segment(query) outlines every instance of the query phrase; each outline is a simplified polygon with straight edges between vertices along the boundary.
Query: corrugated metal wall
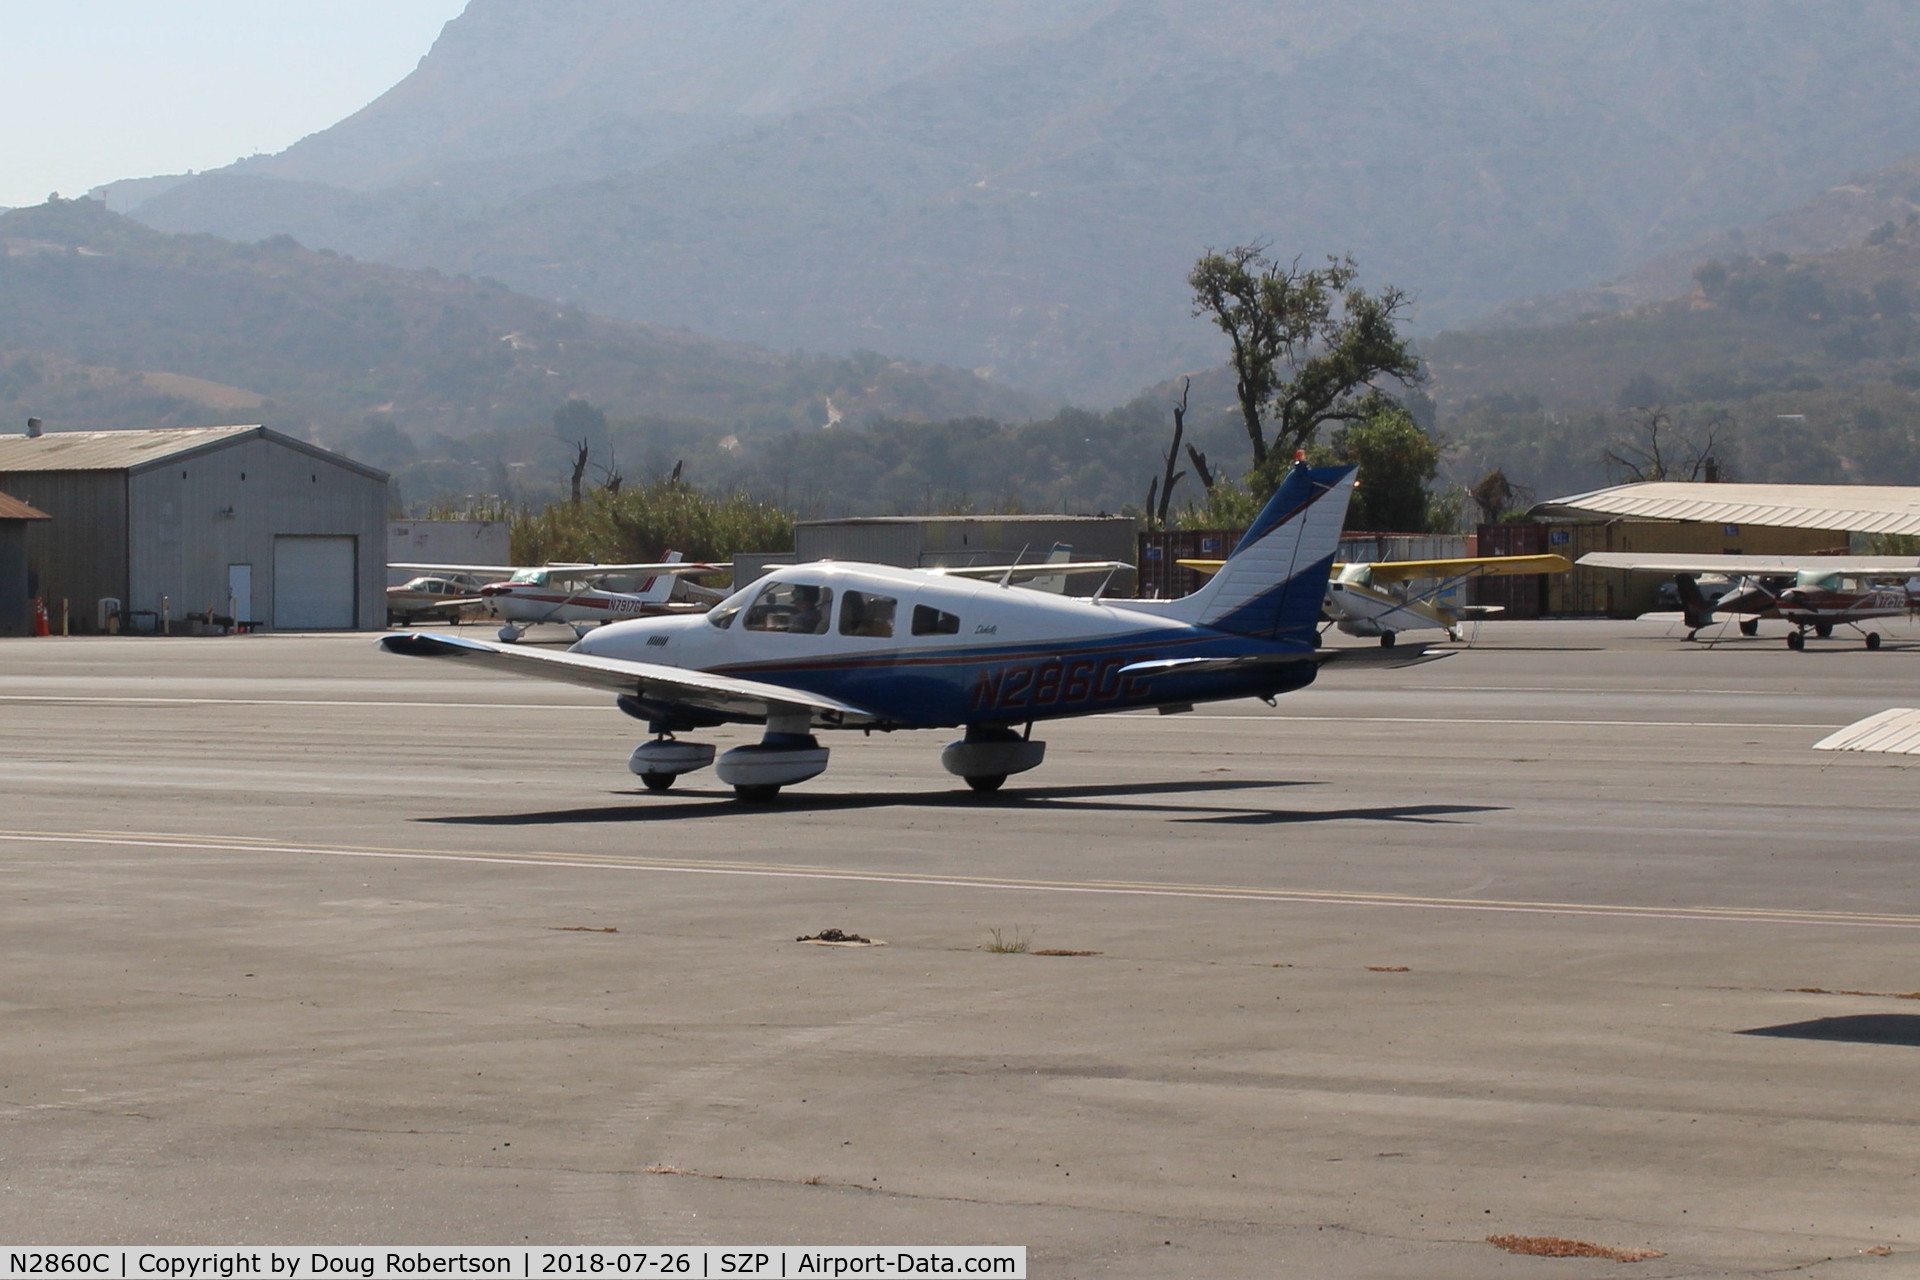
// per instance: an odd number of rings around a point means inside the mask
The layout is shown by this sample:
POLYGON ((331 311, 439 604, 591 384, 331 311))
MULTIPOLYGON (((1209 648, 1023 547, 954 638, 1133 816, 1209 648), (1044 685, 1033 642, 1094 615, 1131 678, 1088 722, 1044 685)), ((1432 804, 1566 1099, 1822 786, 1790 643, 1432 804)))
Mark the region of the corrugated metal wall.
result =
POLYGON ((992 517, 934 516, 922 518, 861 519, 801 522, 795 529, 795 559, 801 562, 826 559, 919 567, 965 566, 1043 561, 1059 542, 1072 546, 1074 559, 1129 561, 1134 557, 1136 521, 1128 517, 992 517))
POLYGON ((882 564, 904 567, 918 567, 923 540, 920 524, 908 521, 846 521, 801 522, 795 526, 795 562, 822 560, 882 564))
POLYGON ((1241 530, 1155 530, 1138 534, 1136 552, 1139 569, 1139 595, 1146 598, 1171 599, 1189 595, 1210 576, 1179 567, 1177 562, 1182 559, 1223 559, 1241 537, 1241 530))
POLYGON ((129 536, 127 522, 126 473, 114 471, 73 471, 69 472, 19 472, 0 475, 0 489, 50 515, 51 520, 31 522, 23 539, 30 571, 37 577, 39 589, 57 623, 60 601, 67 600, 73 630, 91 629, 100 597, 127 599, 129 536))
MULTIPOLYGON (((1175 530, 1147 531, 1138 535, 1136 552, 1141 570, 1140 595, 1153 598, 1178 598, 1198 589, 1208 576, 1177 566, 1180 559, 1223 559, 1238 542, 1243 531, 1237 530, 1175 530)), ((1451 558, 1472 554, 1470 535, 1355 533, 1341 538, 1335 560, 1342 563, 1451 558)))
POLYGON ((129 609, 159 609, 163 596, 176 623, 190 612, 229 613, 229 566, 251 565, 251 607, 240 609, 250 619, 272 626, 274 537, 284 535, 353 537, 357 542, 356 627, 370 630, 385 625, 386 483, 354 469, 267 438, 256 437, 133 473, 129 491, 129 517, 135 532, 128 574, 129 609))
MULTIPOLYGON (((511 563, 510 530, 507 521, 453 520, 401 520, 388 522, 385 555, 387 561, 460 565, 504 566, 511 563)), ((416 575, 413 571, 388 570, 385 579, 387 586, 401 585, 416 575)))
POLYGON ((45 523, 0 518, 0 637, 31 635, 32 616, 28 588, 26 545, 26 528, 31 523, 45 523))

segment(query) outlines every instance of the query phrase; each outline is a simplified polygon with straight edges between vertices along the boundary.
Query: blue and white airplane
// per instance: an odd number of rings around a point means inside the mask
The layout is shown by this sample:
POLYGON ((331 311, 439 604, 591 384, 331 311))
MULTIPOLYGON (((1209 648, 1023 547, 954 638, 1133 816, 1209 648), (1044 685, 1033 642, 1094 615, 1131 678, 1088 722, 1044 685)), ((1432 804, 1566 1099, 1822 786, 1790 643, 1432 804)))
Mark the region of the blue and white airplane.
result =
POLYGON ((715 747, 673 736, 726 723, 765 724, 764 739, 719 756, 717 774, 742 800, 761 801, 825 771, 829 753, 813 735, 816 729, 963 728, 942 754, 943 767, 982 793, 1043 762, 1045 744, 1030 737, 1035 721, 1139 709, 1184 710, 1205 701, 1274 696, 1310 685, 1325 661, 1369 656, 1403 666, 1433 656, 1411 650, 1316 650, 1317 622, 1353 481, 1352 468, 1314 468, 1297 464, 1214 577, 1191 596, 1168 601, 1079 599, 1022 589, 1005 572, 993 581, 878 565, 819 562, 780 567, 698 616, 635 619, 597 629, 565 653, 538 652, 448 635, 393 635, 380 642, 392 652, 529 675, 611 691, 621 711, 647 723, 654 738, 634 749, 628 765, 650 791, 665 791, 681 775, 715 763, 715 747))

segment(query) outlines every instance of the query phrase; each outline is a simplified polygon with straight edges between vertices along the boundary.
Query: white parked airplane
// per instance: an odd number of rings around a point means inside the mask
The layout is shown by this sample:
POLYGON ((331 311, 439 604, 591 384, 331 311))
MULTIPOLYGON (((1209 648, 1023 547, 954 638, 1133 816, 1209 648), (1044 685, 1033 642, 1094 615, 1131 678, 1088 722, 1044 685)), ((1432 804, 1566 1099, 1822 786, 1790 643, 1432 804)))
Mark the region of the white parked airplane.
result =
POLYGON ((715 747, 672 736, 729 722, 765 724, 762 742, 735 748, 718 759, 718 775, 744 800, 762 800, 824 771, 829 753, 812 734, 817 729, 963 728, 964 736, 946 747, 941 763, 980 792, 1042 762, 1046 745, 1030 737, 1034 721, 1145 708, 1179 712, 1203 701, 1273 696, 1310 685, 1323 662, 1362 655, 1411 663, 1431 656, 1408 650, 1316 650, 1316 623, 1353 481, 1352 468, 1312 468, 1298 463, 1218 572, 1197 592, 1180 600, 1085 600, 1014 588, 1004 583, 885 566, 820 562, 780 567, 699 617, 643 619, 601 628, 564 653, 523 650, 449 636, 393 635, 380 642, 390 651, 607 689, 624 712, 647 723, 655 738, 635 748, 628 765, 650 790, 665 791, 678 776, 715 762, 715 747))
POLYGON ((1745 615, 1739 625, 1742 635, 1756 636, 1762 618, 1781 618, 1795 628, 1786 638, 1789 648, 1804 649, 1808 632, 1823 640, 1831 636, 1836 625, 1860 631, 1867 649, 1880 648, 1880 633, 1859 627, 1859 623, 1908 615, 1920 610, 1920 559, 1912 556, 1735 555, 1719 554, 1684 555, 1594 552, 1583 556, 1578 563, 1585 567, 1674 575, 1690 639, 1716 622, 1716 614, 1745 615), (1699 575, 1723 575, 1740 580, 1737 586, 1709 604, 1697 582, 1699 575))
MULTIPOLYGON (((1402 631, 1441 630, 1457 641, 1461 619, 1489 617, 1502 611, 1500 606, 1469 605, 1459 602, 1460 587, 1474 577, 1528 576, 1571 571, 1571 562, 1557 554, 1337 563, 1322 606, 1322 617, 1346 634, 1378 638, 1383 647, 1392 647, 1402 631)), ((1179 565, 1210 573, 1217 571, 1221 561, 1181 559, 1179 565)))
MULTIPOLYGON (((679 552, 669 552, 665 561, 656 563, 606 565, 588 564, 553 564, 536 567, 498 566, 459 566, 468 573, 507 575, 505 579, 478 588, 483 604, 504 622, 498 633, 503 642, 516 642, 532 624, 555 622, 572 626, 577 638, 602 623, 668 613, 703 612, 727 593, 688 582, 686 578, 728 571, 730 564, 684 563, 679 552)), ((452 571, 457 566, 393 563, 388 567, 403 570, 452 571)))

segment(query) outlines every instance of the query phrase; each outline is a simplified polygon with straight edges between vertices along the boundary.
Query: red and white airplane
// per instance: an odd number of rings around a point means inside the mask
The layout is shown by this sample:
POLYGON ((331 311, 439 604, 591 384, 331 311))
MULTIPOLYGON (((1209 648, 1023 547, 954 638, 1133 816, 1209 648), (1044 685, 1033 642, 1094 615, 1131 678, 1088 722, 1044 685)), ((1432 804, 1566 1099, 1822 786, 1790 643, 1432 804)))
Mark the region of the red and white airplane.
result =
POLYGON ((571 625, 578 639, 600 624, 654 615, 703 612, 728 593, 693 583, 689 578, 727 572, 732 566, 726 563, 686 563, 678 552, 669 552, 664 562, 610 565, 563 563, 536 567, 393 564, 389 568, 432 572, 459 571, 483 575, 505 575, 505 579, 478 588, 482 603, 503 622, 498 634, 501 641, 511 643, 521 638, 529 627, 545 622, 571 625))
MULTIPOLYGON (((1375 658, 1403 666, 1430 656, 1401 649, 1316 649, 1319 610, 1353 481, 1352 468, 1312 468, 1301 462, 1291 472, 1218 572, 1195 594, 1178 600, 1082 599, 1015 587, 1020 569, 991 569, 994 580, 878 565, 820 562, 781 566, 698 617, 644 618, 599 629, 562 654, 439 635, 390 635, 381 642, 388 651, 603 689, 656 736, 633 750, 628 766, 650 791, 666 791, 679 775, 712 766, 741 800, 762 800, 826 770, 828 754, 813 731, 962 728, 940 757, 945 769, 983 793, 1040 764, 1046 748, 1030 731, 1041 720, 1142 709, 1189 711, 1197 702, 1278 695, 1311 684, 1324 662, 1375 658), (713 745, 679 740, 673 735, 730 723, 765 724, 763 741, 716 755, 713 745)), ((1025 566, 1045 574, 1063 570, 1052 564, 1025 566)))
POLYGON ((1830 556, 1670 555, 1596 552, 1583 556, 1578 563, 1588 567, 1674 575, 1690 637, 1717 621, 1716 615, 1745 615, 1738 627, 1744 635, 1756 635, 1762 618, 1780 618, 1796 628, 1786 636, 1789 648, 1804 649, 1808 632, 1821 639, 1830 638, 1836 625, 1850 627, 1862 634, 1867 649, 1880 648, 1881 633, 1861 628, 1861 622, 1906 616, 1920 609, 1920 558, 1896 556, 1830 556), (1710 606, 1697 583, 1697 575, 1718 573, 1740 581, 1710 606))

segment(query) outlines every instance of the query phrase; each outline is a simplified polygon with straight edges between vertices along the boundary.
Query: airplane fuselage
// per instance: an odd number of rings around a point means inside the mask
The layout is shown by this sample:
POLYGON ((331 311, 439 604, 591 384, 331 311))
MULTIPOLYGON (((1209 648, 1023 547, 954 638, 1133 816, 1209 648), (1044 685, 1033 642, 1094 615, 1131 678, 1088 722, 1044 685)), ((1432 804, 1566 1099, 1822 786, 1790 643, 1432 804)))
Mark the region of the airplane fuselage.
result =
POLYGON ((497 617, 505 621, 529 624, 545 622, 569 623, 606 621, 633 618, 658 613, 661 602, 649 596, 592 589, 570 590, 562 586, 540 586, 528 584, 496 584, 482 589, 482 594, 497 617))
POLYGON ((1162 675, 1150 680, 1123 671, 1131 664, 1160 659, 1245 655, 1262 643, 1157 615, 1147 608, 1065 598, 1014 587, 879 567, 814 563, 778 570, 700 616, 634 620, 602 628, 573 646, 577 653, 667 665, 778 684, 869 708, 895 728, 1010 724, 1077 715, 1278 694, 1310 684, 1318 668, 1307 645, 1264 642, 1273 655, 1301 654, 1302 661, 1251 670, 1162 675))
POLYGON ((1779 593, 1777 609, 1780 617, 1799 626, 1843 624, 1907 614, 1916 607, 1916 602, 1905 587, 1874 587, 1858 590, 1824 587, 1794 587, 1779 593))

